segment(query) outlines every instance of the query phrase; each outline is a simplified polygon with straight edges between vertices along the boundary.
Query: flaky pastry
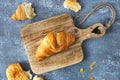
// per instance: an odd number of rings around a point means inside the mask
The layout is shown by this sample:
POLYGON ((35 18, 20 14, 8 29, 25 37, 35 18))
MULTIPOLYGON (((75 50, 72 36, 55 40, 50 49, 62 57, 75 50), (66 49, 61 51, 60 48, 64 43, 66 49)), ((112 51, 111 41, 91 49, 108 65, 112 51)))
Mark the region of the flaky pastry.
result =
POLYGON ((78 12, 81 8, 81 5, 75 0, 65 0, 64 3, 64 8, 70 9, 74 11, 74 12, 78 12))
POLYGON ((14 20, 22 20, 31 19, 36 16, 35 11, 34 13, 34 8, 32 8, 32 4, 31 3, 27 3, 25 2, 21 4, 20 4, 15 12, 15 13, 12 14, 11 18, 14 20))
POLYGON ((15 64, 10 64, 7 69, 6 72, 6 73, 8 80, 30 80, 28 76, 26 74, 21 67, 19 63, 13 63, 15 64))
POLYGON ((41 60, 42 60, 57 53, 58 52, 62 51, 63 50, 69 46, 74 43, 75 39, 75 36, 73 34, 65 32, 49 32, 44 38, 41 42, 36 51, 35 54, 36 59, 41 60))
POLYGON ((34 75, 33 80, 44 80, 42 77, 35 76, 34 75))

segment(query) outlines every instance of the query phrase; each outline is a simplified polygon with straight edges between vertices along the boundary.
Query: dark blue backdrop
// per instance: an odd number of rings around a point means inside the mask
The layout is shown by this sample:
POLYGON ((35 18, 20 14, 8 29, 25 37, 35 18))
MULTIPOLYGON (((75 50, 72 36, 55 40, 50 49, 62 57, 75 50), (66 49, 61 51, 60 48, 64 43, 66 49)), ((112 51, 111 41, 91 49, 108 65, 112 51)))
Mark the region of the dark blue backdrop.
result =
MULTIPOLYGON (((12 63, 19 62, 23 67, 26 70, 30 69, 30 68, 25 51, 20 36, 20 32, 19 34, 20 29, 23 25, 35 22, 58 14, 66 12, 72 15, 73 16, 75 16, 79 14, 84 14, 88 12, 98 4, 102 2, 108 2, 112 4, 115 8, 117 12, 116 20, 114 24, 112 25, 110 29, 108 29, 106 35, 100 38, 94 39, 90 39, 84 42, 82 46, 83 46, 83 51, 85 55, 84 61, 75 65, 57 70, 40 75, 42 76, 47 80, 89 80, 89 76, 94 76, 96 80, 101 80, 103 76, 107 80, 120 80, 120 34, 119 36, 120 30, 120 0, 79 0, 82 6, 82 10, 80 12, 76 13, 72 11, 68 10, 63 7, 63 1, 65 0, 0 0, 0 80, 7 80, 6 78, 6 74, 5 74, 7 66, 12 63), (37 15, 34 19, 30 20, 22 21, 15 21, 11 20, 11 14, 15 11, 17 7, 21 2, 32 2, 37 14, 37 15), (97 66, 90 74, 89 69, 89 65, 94 61, 98 62, 97 63, 97 66), (82 66, 85 70, 85 72, 81 74, 79 70, 82 66), (103 59, 105 63, 103 65, 103 59), (80 77, 84 75, 84 78, 80 77), (89 60, 88 62, 85 60, 89 60)), ((106 8, 102 8, 90 17, 85 23, 78 27, 82 28, 86 28, 91 25, 97 22, 102 22, 103 24, 108 21, 108 20, 111 16, 110 10, 106 8)))

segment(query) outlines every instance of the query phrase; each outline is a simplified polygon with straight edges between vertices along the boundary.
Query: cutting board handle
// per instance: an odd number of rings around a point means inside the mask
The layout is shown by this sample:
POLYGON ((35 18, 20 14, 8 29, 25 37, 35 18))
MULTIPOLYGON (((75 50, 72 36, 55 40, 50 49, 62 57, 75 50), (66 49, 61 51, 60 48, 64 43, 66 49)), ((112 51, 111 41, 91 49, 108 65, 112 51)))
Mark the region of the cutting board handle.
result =
POLYGON ((80 32, 77 33, 81 34, 82 33, 81 37, 80 37, 82 41, 83 41, 90 38, 95 38, 100 37, 104 35, 106 31, 105 27, 100 23, 97 23, 91 26, 86 29, 82 29, 78 31, 80 32))
MULTIPOLYGON (((79 34, 80 34, 80 38, 82 42, 83 41, 86 39, 99 37, 103 36, 108 28, 112 25, 115 20, 116 14, 116 12, 114 8, 111 4, 105 2, 103 3, 102 3, 98 5, 87 14, 85 15, 84 16, 83 20, 79 23, 76 25, 80 25, 86 21, 88 17, 99 9, 103 7, 105 7, 109 8, 112 14, 112 18, 107 22, 105 26, 104 27, 102 23, 97 23, 91 26, 86 29, 81 29, 75 28, 77 29, 79 34)), ((76 20, 77 19, 82 16, 80 14, 78 17, 77 15, 74 19, 74 23, 76 20)))

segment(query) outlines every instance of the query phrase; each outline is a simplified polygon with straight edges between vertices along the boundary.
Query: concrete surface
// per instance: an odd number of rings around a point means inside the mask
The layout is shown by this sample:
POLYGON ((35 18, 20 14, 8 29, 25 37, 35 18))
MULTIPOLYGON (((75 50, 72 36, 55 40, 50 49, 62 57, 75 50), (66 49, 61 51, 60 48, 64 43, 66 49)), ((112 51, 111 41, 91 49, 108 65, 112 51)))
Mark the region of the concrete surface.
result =
MULTIPOLYGON (((50 72, 49 72, 38 76, 42 76, 47 80, 90 80, 89 76, 94 76, 96 80, 100 80, 104 77, 107 80, 120 80, 120 0, 79 0, 82 6, 82 10, 80 12, 76 13, 72 11, 68 10, 63 7, 63 1, 65 0, 0 0, 0 80, 7 80, 6 75, 6 69, 8 65, 12 63, 19 62, 25 70, 31 69, 30 68, 29 63, 21 40, 19 31, 22 26, 31 23, 56 15, 66 12, 70 14, 74 17, 76 15, 80 14, 84 14, 88 12, 98 4, 102 2, 108 2, 112 4, 115 8, 117 12, 116 22, 112 25, 110 29, 108 29, 106 35, 103 37, 95 39, 90 39, 84 42, 83 45, 83 49, 85 56, 84 60, 80 63, 69 67, 64 68, 50 72), (33 3, 33 5, 36 11, 37 15, 34 19, 30 20, 22 21, 15 21, 11 20, 11 15, 16 9, 18 5, 23 2, 29 2, 33 3), (96 61, 97 65, 91 73, 89 71, 89 65, 94 61, 96 61), (80 74, 79 70, 81 67, 85 69, 84 73, 80 74)), ((90 17, 83 25, 79 26, 81 28, 86 28, 91 25, 97 22, 101 22, 104 23, 108 21, 108 20, 111 16, 110 11, 106 8, 102 8, 90 17)))

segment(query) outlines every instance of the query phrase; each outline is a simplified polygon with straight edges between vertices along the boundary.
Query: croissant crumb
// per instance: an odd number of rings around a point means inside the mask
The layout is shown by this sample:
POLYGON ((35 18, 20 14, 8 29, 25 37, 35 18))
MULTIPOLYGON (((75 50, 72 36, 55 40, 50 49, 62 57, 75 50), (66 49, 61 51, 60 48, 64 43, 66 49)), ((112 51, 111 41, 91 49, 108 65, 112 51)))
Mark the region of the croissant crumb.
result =
POLYGON ((84 68, 80 68, 80 72, 83 73, 84 72, 84 68))
POLYGON ((104 78, 102 78, 102 80, 107 80, 104 78))
POLYGON ((64 8, 74 10, 72 11, 77 12, 81 9, 81 5, 75 0, 65 0, 64 3, 64 8))
POLYGON ((34 13, 34 8, 32 8, 32 4, 31 3, 27 3, 25 2, 21 4, 20 4, 15 12, 15 13, 12 14, 11 18, 14 20, 22 20, 31 19, 36 16, 35 11, 34 13))
POLYGON ((6 71, 6 73, 8 80, 30 80, 28 76, 26 74, 21 67, 19 63, 16 63, 9 65, 6 71))
POLYGON ((95 80, 95 77, 94 76, 90 76, 90 80, 95 80))
POLYGON ((93 71, 93 67, 97 64, 96 63, 94 60, 90 65, 89 70, 91 73, 93 71))

